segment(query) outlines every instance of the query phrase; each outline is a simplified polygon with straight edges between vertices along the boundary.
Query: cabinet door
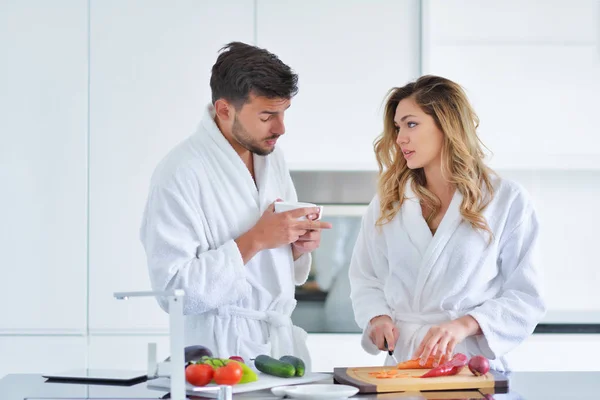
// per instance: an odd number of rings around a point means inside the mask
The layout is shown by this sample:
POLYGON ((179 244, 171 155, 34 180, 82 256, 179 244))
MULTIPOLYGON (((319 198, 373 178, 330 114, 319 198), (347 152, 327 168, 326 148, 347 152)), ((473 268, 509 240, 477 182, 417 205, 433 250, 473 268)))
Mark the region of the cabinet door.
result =
POLYGON ((91 336, 89 343, 89 368, 102 369, 121 369, 143 371, 147 371, 148 349, 148 343, 156 343, 157 347, 157 360, 161 362, 170 355, 169 339, 168 335, 144 335, 114 336, 91 336))
POLYGON ((312 368, 314 372, 331 372, 336 367, 351 367, 374 366, 383 366, 388 353, 382 352, 375 356, 367 353, 361 348, 361 340, 362 334, 357 334, 308 334, 307 344, 312 360, 312 368))
POLYGON ((0 379, 7 374, 25 373, 30 374, 50 374, 59 373, 69 370, 85 368, 86 358, 86 338, 82 336, 2 336, 0 340, 0 352, 2 360, 0 364, 0 379))
POLYGON ((570 3, 556 0, 543 2, 454 0, 446 1, 425 1, 423 17, 423 60, 424 72, 448 77, 464 86, 481 119, 480 130, 482 139, 494 154, 492 165, 503 168, 600 168, 598 145, 600 141, 595 116, 598 110, 597 94, 600 90, 600 3, 594 0, 578 1, 576 7, 570 3))
POLYGON ((0 184, 2 191, 0 198, 0 241, 2 288, 0 292, 0 332, 9 333, 39 332, 65 333, 84 332, 86 324, 86 291, 87 147, 88 66, 87 61, 87 2, 83 0, 65 0, 54 2, 28 0, 1 2, 0 8, 0 128, 2 143, 0 147, 0 184))
POLYGON ((419 68, 419 23, 418 2, 413 0, 393 1, 345 1, 257 0, 257 43, 276 54, 299 74, 299 92, 286 115, 286 133, 280 141, 291 169, 301 170, 330 169, 376 169, 373 142, 382 130, 383 101, 388 90, 395 86, 400 86, 417 77, 419 68))
POLYGON ((91 93, 90 216, 90 332, 109 331, 166 331, 167 316, 152 299, 133 299, 126 303, 115 300, 112 295, 114 291, 148 290, 150 286, 144 252, 139 239, 139 227, 148 191, 150 177, 157 164, 173 146, 193 133, 210 98, 209 82, 211 69, 222 46, 233 40, 253 42, 253 0, 222 2, 179 1, 175 4, 158 1, 95 0, 91 2, 91 93))
POLYGON ((518 371, 598 371, 597 361, 600 356, 600 335, 592 334, 583 334, 579 335, 573 334, 537 334, 532 336, 508 354, 507 358, 511 365, 512 370, 518 371))
POLYGON ((533 199, 540 222, 540 234, 539 249, 540 261, 545 283, 545 294, 548 310, 552 312, 559 311, 571 316, 574 321, 600 323, 600 296, 598 296, 598 283, 600 279, 599 263, 597 258, 598 238, 596 225, 600 218, 598 203, 600 196, 600 171, 545 171, 538 174, 539 187, 533 199), (584 315, 589 315, 590 320, 585 320, 584 315), (568 209, 562 212, 566 204, 568 209))

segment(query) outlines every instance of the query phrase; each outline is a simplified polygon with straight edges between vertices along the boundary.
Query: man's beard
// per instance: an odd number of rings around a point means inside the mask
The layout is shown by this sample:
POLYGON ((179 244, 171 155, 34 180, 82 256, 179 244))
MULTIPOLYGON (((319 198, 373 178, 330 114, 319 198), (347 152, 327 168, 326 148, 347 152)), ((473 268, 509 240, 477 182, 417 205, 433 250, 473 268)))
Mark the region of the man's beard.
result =
MULTIPOLYGON (((274 149, 274 147, 270 149, 265 149, 260 147, 260 142, 252 138, 248 132, 238 120, 236 115, 232 126, 232 135, 239 144, 252 153, 256 154, 260 156, 265 156, 270 154, 274 149)), ((265 140, 276 139, 280 135, 276 135, 269 138, 263 139, 265 140)))

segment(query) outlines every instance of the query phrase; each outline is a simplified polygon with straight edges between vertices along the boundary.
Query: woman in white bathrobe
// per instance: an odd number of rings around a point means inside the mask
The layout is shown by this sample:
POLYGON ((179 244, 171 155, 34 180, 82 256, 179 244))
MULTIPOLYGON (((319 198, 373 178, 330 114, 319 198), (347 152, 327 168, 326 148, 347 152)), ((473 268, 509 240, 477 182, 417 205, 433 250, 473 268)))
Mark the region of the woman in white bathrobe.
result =
MULTIPOLYGON (((490 359, 491 367, 501 371, 510 369, 504 356, 527 338, 545 313, 545 306, 541 293, 541 275, 535 259, 535 249, 538 236, 538 222, 532 202, 525 191, 516 183, 500 178, 484 164, 482 146, 477 136, 478 119, 461 87, 455 83, 441 77, 423 76, 415 82, 390 91, 385 107, 384 131, 374 145, 380 170, 377 193, 365 214, 350 266, 351 297, 356 321, 364 331, 362 345, 371 355, 386 350, 385 341, 399 361, 420 357, 423 363, 431 355, 438 362, 444 357, 460 351, 468 356, 481 354, 490 359)), ((394 364, 389 356, 385 364, 394 364)))

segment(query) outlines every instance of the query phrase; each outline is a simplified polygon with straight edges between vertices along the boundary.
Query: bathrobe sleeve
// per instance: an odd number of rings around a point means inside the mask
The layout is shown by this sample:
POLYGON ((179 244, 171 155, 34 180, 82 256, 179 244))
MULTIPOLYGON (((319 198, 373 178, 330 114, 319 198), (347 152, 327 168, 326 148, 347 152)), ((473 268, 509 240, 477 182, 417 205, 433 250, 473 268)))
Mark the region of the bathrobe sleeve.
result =
MULTIPOLYGON (((207 220, 199 215, 198 206, 190 199, 185 199, 183 195, 165 187, 155 186, 150 190, 140 234, 142 243, 146 252, 148 266, 153 290, 185 289, 184 314, 199 314, 224 305, 233 304, 250 295, 251 286, 246 279, 246 273, 242 257, 234 240, 230 239, 217 248, 203 251, 199 249, 208 249, 208 244, 205 236, 207 220)), ((166 311, 168 303, 166 299, 159 299, 160 306, 166 311)))
POLYGON ((534 210, 530 208, 515 226, 509 229, 505 239, 501 239, 498 262, 501 276, 504 281, 501 293, 496 297, 485 302, 480 306, 468 313, 477 320, 484 335, 477 336, 477 341, 485 357, 495 359, 503 355, 521 343, 530 335, 544 314, 546 309, 541 292, 541 274, 536 259, 536 244, 538 237, 538 222, 534 210))
POLYGON ((377 245, 376 240, 382 243, 382 238, 377 238, 378 233, 375 224, 379 210, 378 201, 374 200, 369 206, 363 218, 361 230, 358 235, 349 269, 349 277, 351 288, 351 299, 356 321, 359 327, 363 329, 363 336, 361 342, 363 349, 372 355, 380 352, 368 337, 369 321, 374 317, 381 315, 388 315, 392 318, 392 312, 386 300, 384 293, 384 280, 376 271, 389 268, 385 255, 377 245))
POLYGON ((295 285, 301 285, 305 283, 308 279, 309 274, 312 261, 312 257, 310 253, 303 253, 298 259, 294 261, 294 281, 295 285))

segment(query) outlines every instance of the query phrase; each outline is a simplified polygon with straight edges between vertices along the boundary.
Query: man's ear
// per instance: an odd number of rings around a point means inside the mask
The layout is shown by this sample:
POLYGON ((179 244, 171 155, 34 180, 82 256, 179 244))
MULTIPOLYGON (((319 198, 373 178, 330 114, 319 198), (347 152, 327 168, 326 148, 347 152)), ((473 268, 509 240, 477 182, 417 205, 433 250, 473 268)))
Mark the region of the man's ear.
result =
POLYGON ((219 99, 214 103, 214 107, 216 115, 221 121, 229 121, 234 115, 234 109, 232 105, 228 101, 224 99, 219 99))

